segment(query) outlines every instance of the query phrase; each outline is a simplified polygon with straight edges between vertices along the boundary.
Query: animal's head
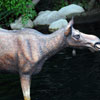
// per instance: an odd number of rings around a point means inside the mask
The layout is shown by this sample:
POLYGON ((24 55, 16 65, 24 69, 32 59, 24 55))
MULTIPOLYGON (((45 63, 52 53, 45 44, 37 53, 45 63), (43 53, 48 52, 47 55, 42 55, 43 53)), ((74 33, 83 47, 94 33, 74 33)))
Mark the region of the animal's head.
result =
POLYGON ((79 47, 88 47, 90 50, 95 51, 100 51, 100 40, 97 36, 93 35, 91 35, 85 34, 73 28, 73 24, 74 22, 73 17, 72 19, 68 24, 66 30, 65 28, 66 42, 67 42, 69 46, 81 48, 79 47))

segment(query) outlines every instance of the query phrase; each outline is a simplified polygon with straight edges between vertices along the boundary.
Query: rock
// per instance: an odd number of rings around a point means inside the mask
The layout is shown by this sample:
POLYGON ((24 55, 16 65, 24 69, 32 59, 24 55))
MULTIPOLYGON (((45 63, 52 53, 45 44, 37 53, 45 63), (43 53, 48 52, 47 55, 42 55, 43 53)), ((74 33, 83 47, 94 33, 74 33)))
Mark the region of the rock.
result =
POLYGON ((41 0, 32 0, 32 1, 35 5, 39 3, 38 2, 41 0))
POLYGON ((59 19, 64 18, 62 17, 61 16, 57 11, 52 11, 46 10, 48 11, 43 11, 39 13, 35 20, 33 22, 35 26, 40 25, 49 25, 53 22, 58 20, 59 19))
POLYGON ((75 4, 71 4, 67 6, 62 8, 57 12, 61 13, 59 14, 63 16, 61 17, 67 17, 65 16, 69 17, 73 17, 71 16, 76 15, 85 11, 81 6, 75 4))
POLYGON ((29 19, 27 23, 28 24, 23 25, 22 22, 22 17, 21 17, 17 20, 15 20, 15 22, 10 24, 11 29, 16 29, 14 30, 18 29, 17 30, 19 29, 26 28, 32 28, 33 26, 33 22, 29 19))
POLYGON ((0 31, 4 31, 2 32, 6 31, 5 32, 9 31, 0 27, 0 31))
POLYGON ((46 15, 50 13, 52 11, 49 10, 45 10, 47 11, 41 11, 38 13, 38 17, 39 16, 43 14, 46 15))
POLYGON ((50 25, 51 23, 60 19, 66 19, 66 15, 68 17, 74 15, 84 12, 84 9, 78 5, 74 4, 72 4, 70 5, 62 8, 58 11, 51 11, 47 10, 45 11, 41 11, 33 22, 35 26, 40 25, 50 25))
POLYGON ((53 32, 63 27, 67 26, 68 23, 67 20, 63 19, 60 19, 50 24, 49 29, 49 31, 53 32))

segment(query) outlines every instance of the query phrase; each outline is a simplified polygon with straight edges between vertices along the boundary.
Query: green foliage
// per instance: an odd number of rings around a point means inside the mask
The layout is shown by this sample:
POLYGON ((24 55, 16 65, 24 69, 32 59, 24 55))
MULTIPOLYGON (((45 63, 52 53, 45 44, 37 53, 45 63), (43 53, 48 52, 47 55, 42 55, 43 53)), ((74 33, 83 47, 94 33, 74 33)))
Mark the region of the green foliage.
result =
POLYGON ((52 9, 58 10, 63 7, 68 5, 68 1, 62 0, 58 0, 60 1, 56 1, 55 5, 54 3, 54 8, 52 9))
POLYGON ((86 0, 80 0, 82 1, 78 0, 73 1, 74 4, 78 4, 83 7, 83 8, 88 9, 88 2, 90 1, 86 0))
POLYGON ((36 15, 35 6, 32 2, 32 0, 0 0, 0 24, 2 27, 4 23, 6 26, 9 26, 9 23, 13 22, 15 19, 22 15, 22 23, 26 24, 28 19, 30 18, 31 19, 35 17, 36 15))
POLYGON ((54 7, 55 10, 59 10, 61 8, 70 4, 77 4, 81 6, 86 9, 88 8, 88 2, 90 1, 86 0, 56 0, 54 7))

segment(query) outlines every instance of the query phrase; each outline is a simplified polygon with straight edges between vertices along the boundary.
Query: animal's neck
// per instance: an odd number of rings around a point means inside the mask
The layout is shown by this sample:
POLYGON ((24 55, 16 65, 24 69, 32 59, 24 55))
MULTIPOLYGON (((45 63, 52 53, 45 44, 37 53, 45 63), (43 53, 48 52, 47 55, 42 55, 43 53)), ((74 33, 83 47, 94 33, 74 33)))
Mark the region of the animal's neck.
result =
POLYGON ((45 38, 44 36, 44 41, 42 45, 42 50, 44 54, 47 58, 53 55, 57 52, 64 48, 65 46, 65 42, 64 29, 57 31, 51 34, 46 36, 45 38))

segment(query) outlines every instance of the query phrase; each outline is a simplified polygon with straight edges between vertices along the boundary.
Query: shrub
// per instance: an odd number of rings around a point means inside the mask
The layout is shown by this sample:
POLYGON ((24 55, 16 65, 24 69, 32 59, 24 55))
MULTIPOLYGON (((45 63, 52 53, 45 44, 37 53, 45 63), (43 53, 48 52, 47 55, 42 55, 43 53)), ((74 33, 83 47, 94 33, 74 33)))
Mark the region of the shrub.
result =
POLYGON ((86 0, 56 0, 54 6, 55 11, 56 10, 60 10, 59 9, 70 4, 78 4, 85 8, 86 10, 88 6, 88 2, 90 1, 86 0))
POLYGON ((22 15, 22 23, 25 24, 27 23, 27 21, 29 18, 32 19, 36 16, 35 6, 32 2, 32 0, 0 0, 0 26, 4 27, 8 27, 11 22, 12 22, 20 16, 22 15))
POLYGON ((54 8, 52 9, 57 10, 58 10, 63 7, 68 5, 68 1, 66 0, 67 1, 63 0, 59 0, 61 1, 56 0, 54 4, 54 8))

